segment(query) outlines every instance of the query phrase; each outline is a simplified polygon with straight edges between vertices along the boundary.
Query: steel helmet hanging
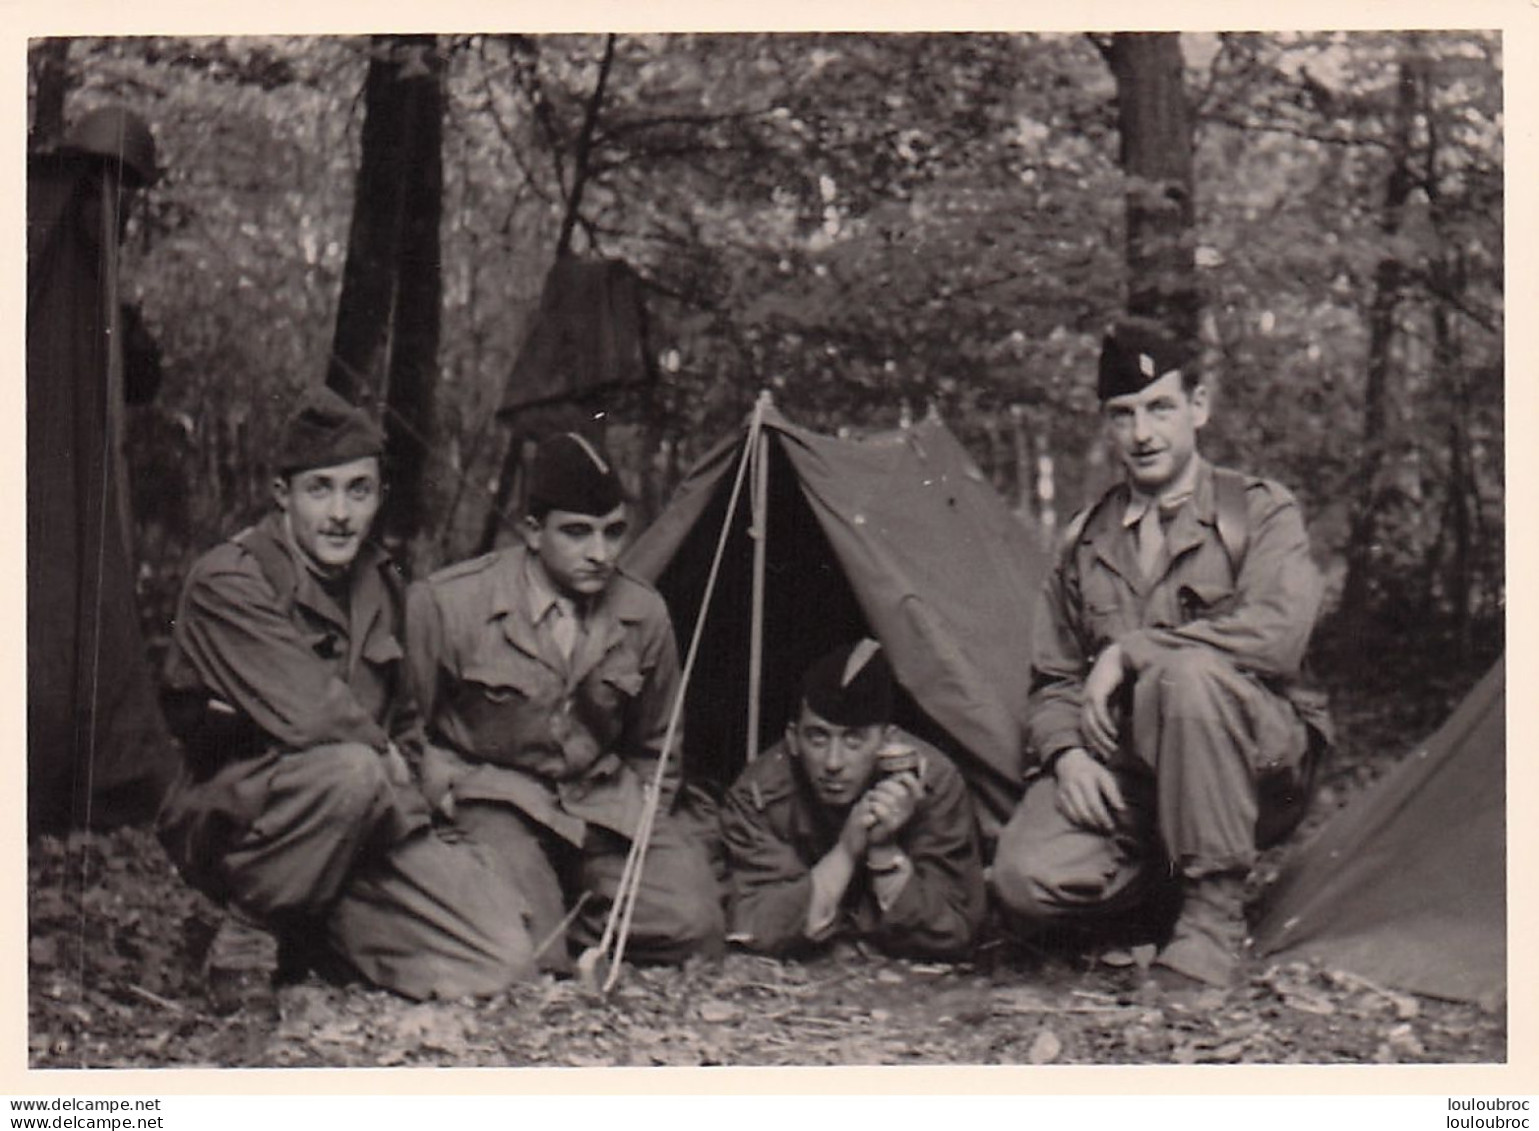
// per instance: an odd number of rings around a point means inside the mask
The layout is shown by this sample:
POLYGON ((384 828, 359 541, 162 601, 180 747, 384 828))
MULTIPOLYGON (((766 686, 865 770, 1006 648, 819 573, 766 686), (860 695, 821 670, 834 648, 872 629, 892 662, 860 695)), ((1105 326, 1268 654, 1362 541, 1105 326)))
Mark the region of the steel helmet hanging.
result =
POLYGON ((154 140, 145 122, 130 111, 115 105, 96 109, 83 116, 66 135, 63 148, 94 154, 121 161, 124 176, 138 186, 153 184, 158 175, 154 140))

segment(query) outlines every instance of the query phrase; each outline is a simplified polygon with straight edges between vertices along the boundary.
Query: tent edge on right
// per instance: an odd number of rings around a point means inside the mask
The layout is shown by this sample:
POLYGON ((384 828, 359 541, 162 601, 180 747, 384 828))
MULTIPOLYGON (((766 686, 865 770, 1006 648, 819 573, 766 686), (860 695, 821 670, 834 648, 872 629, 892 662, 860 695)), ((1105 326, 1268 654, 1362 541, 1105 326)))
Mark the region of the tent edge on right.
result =
POLYGON ((1253 934, 1255 954, 1271 959, 1309 958, 1392 987, 1432 997, 1499 1007, 1507 997, 1505 659, 1497 660, 1440 728, 1359 799, 1340 810, 1295 854, 1264 898, 1264 910, 1253 934))

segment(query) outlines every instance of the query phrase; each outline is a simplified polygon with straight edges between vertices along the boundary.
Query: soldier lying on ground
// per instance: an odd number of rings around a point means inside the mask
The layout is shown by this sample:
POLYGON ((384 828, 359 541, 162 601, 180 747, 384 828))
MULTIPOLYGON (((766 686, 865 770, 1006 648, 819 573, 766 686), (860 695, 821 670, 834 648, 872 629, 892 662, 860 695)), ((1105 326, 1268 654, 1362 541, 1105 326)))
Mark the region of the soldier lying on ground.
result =
POLYGON ((1209 416, 1208 391, 1178 345, 1154 325, 1129 320, 1105 339, 1097 387, 1109 436, 1127 477, 1072 523, 1034 623, 1034 662, 1028 713, 1028 749, 1037 758, 1026 794, 1000 839, 991 879, 1000 901, 1027 933, 1054 924, 1136 920, 1173 883, 1180 913, 1155 962, 1155 980, 1177 989, 1230 983, 1245 939, 1242 889, 1259 844, 1286 831, 1301 815, 1327 726, 1322 705, 1300 682, 1301 661, 1321 603, 1321 584, 1296 500, 1276 483, 1212 467, 1197 454, 1197 435, 1209 416))
POLYGON ((522 901, 465 846, 446 844, 430 827, 429 812, 402 754, 416 756, 421 729, 402 682, 402 584, 385 553, 367 540, 381 501, 381 433, 367 415, 324 387, 308 395, 287 426, 276 462, 275 512, 198 559, 185 582, 168 659, 169 712, 184 744, 186 764, 161 813, 158 833, 185 879, 226 908, 205 963, 212 1004, 223 1013, 248 1005, 270 1008, 280 953, 330 950, 377 984, 416 998, 496 991, 533 970, 522 901))
POLYGON ((959 772, 940 751, 892 725, 893 679, 887 658, 875 641, 866 640, 826 655, 806 673, 797 717, 787 726, 785 738, 748 767, 725 797, 720 825, 731 871, 729 940, 773 955, 807 949, 840 937, 864 938, 891 954, 920 957, 954 957, 968 952, 985 911, 985 893, 972 803, 959 772))

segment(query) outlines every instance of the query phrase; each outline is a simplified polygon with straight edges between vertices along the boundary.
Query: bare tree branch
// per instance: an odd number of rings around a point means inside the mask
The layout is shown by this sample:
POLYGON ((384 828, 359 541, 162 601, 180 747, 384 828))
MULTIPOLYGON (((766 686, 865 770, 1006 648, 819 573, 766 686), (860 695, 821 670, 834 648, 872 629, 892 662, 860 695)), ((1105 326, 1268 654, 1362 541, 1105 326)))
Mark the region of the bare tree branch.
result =
POLYGON ((1224 125, 1247 132, 1274 133, 1326 144, 1345 146, 1360 146, 1388 151, 1392 148, 1389 142, 1377 137, 1350 137, 1320 132, 1276 121, 1268 122, 1249 120, 1218 114, 1209 114, 1202 119, 1209 124, 1224 125))
MULTIPOLYGON (((587 105, 583 126, 578 142, 573 183, 556 247, 557 258, 569 253, 572 236, 579 220, 582 198, 589 176, 589 170, 594 135, 601 112, 606 88, 614 57, 617 36, 612 33, 606 37, 605 48, 598 75, 587 105)), ((584 231, 592 236, 591 230, 585 226, 584 231)))

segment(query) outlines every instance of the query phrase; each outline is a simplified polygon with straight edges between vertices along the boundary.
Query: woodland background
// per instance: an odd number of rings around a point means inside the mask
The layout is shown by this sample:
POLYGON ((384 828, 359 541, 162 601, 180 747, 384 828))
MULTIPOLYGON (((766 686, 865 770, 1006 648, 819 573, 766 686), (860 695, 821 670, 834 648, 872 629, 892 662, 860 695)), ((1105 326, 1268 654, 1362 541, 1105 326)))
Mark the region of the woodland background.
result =
MULTIPOLYGON (((163 175, 129 210, 122 279, 152 339, 160 378, 138 385, 126 432, 140 613, 151 652, 163 650, 179 584, 191 559, 269 505, 267 454, 298 389, 324 379, 386 418, 392 481, 384 534, 417 574, 505 537, 528 441, 555 426, 605 431, 646 519, 699 453, 739 425, 762 389, 798 424, 862 433, 937 411, 1025 521, 1047 540, 1111 479, 1096 417, 1092 380, 1102 331, 1124 309, 1152 314, 1198 342, 1219 405, 1203 443, 1210 457, 1280 479, 1300 495, 1331 595, 1313 655, 1333 699, 1341 740, 1306 832, 1374 780, 1431 730, 1504 645, 1502 42, 1495 32, 1238 34, 528 35, 47 39, 29 47, 30 145, 46 151, 90 108, 119 102, 151 123, 163 175), (644 304, 605 387, 567 390, 520 356, 550 279, 576 266, 644 304)), ((1099 957, 990 946, 956 967, 842 951, 802 966, 731 955, 722 967, 638 971, 604 1004, 558 982, 476 1003, 407 1003, 364 987, 304 982, 283 988, 283 1022, 274 1028, 208 1014, 197 969, 219 914, 178 880, 146 828, 37 837, 29 846, 29 1061, 34 1067, 214 1065, 1494 1062, 1507 1057, 1503 1010, 1410 998, 1342 972, 1297 963, 1260 969, 1230 998, 1188 1006, 1141 998, 1099 957)))
POLYGON ((1357 674, 1376 655, 1477 669, 1501 648, 1503 602, 1502 129, 1500 34, 1461 31, 1258 34, 721 34, 35 39, 29 57, 34 146, 55 145, 66 123, 100 103, 124 103, 152 124, 163 174, 130 215, 123 285, 158 345, 163 378, 154 400, 129 410, 128 456, 146 637, 160 647, 186 564, 267 504, 271 441, 297 390, 322 378, 387 415, 393 480, 387 535, 418 572, 489 546, 516 500, 523 441, 553 426, 602 422, 646 511, 655 510, 693 458, 740 422, 762 388, 791 419, 823 430, 869 431, 937 410, 1023 517, 1047 537, 1108 480, 1091 387, 1100 334, 1123 309, 1144 310, 1199 338, 1219 407, 1204 443, 1211 457, 1279 478, 1300 494, 1334 596, 1318 647, 1324 665, 1357 674), (627 386, 521 410, 513 368, 556 260, 618 263, 641 283, 646 320, 627 386))

